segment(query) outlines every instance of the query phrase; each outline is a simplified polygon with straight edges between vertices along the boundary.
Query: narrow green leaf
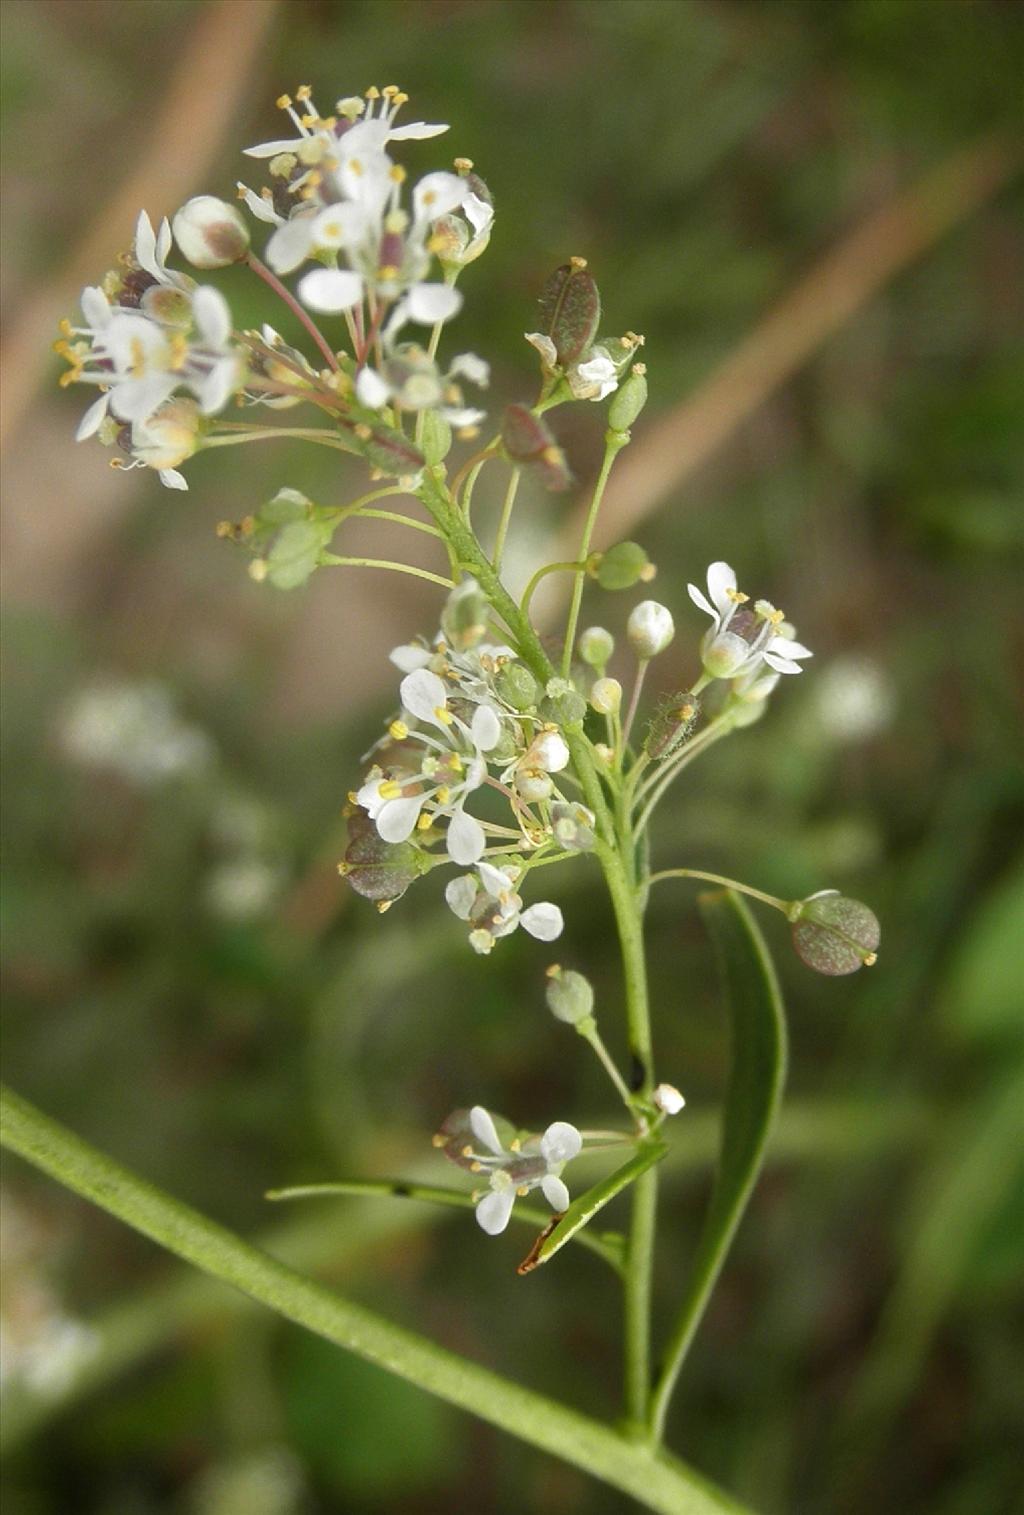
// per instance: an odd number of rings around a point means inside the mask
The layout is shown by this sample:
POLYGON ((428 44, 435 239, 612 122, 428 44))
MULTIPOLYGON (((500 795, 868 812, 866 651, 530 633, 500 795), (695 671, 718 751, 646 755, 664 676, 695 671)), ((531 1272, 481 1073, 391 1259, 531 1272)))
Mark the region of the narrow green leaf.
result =
POLYGON ((775 972, 763 937, 744 901, 730 890, 702 895, 698 904, 714 945, 729 1012, 732 1044, 730 1073, 723 1115, 719 1163, 712 1197, 698 1244, 680 1314, 671 1337, 664 1368, 652 1397, 652 1425, 660 1436, 674 1384, 697 1329, 760 1171, 772 1126, 781 1101, 786 1065, 786 1034, 783 1006, 775 972))
MULTIPOLYGON (((606 1204, 664 1156, 668 1148, 662 1141, 654 1140, 644 1145, 635 1157, 573 1201, 565 1212, 554 1220, 542 1234, 518 1270, 520 1274, 528 1273, 550 1260, 566 1243, 575 1237, 582 1242, 581 1231, 606 1204)), ((620 1250, 618 1265, 623 1261, 620 1250)))

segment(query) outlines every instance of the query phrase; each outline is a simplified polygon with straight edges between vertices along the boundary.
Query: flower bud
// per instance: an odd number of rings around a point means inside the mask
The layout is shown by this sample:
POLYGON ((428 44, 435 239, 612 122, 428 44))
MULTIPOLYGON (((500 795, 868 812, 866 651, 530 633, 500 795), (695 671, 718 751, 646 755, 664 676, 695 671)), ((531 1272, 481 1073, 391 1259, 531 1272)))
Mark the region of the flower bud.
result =
POLYGON ((551 806, 552 833, 556 841, 566 851, 589 851, 594 847, 596 839, 594 813, 580 803, 569 801, 559 801, 551 806))
POLYGON ((586 628, 580 635, 577 644, 580 657, 589 666, 602 671, 612 656, 614 649, 614 639, 608 631, 601 627, 586 628))
POLYGON ((159 470, 176 468, 194 454, 201 444, 202 417, 195 401, 180 396, 167 401, 149 416, 132 424, 131 443, 133 455, 148 466, 159 470))
POLYGON ((558 731, 541 731, 535 738, 522 761, 524 768, 533 768, 549 773, 559 772, 567 766, 570 757, 568 745, 558 731))
POLYGON ((514 778, 514 787, 518 795, 527 803, 534 803, 548 799, 553 792, 554 786, 548 774, 542 770, 530 768, 518 768, 514 778))
POLYGON ((678 1089, 667 1083, 660 1083, 653 1092, 652 1098, 655 1106, 665 1114, 670 1116, 678 1113, 685 1107, 685 1099, 678 1089))
POLYGON ((632 369, 629 375, 616 392, 609 406, 608 421, 610 429, 614 431, 627 432, 641 413, 647 400, 646 366, 639 362, 632 369))
POLYGON ((569 681, 557 678, 548 682, 542 714, 547 718, 562 726, 582 721, 586 714, 587 708, 586 700, 569 681))
POLYGON ((655 570, 643 548, 635 542, 627 541, 617 544, 599 557, 596 566, 595 575, 600 586, 607 590, 620 590, 632 587, 640 581, 646 582, 653 578, 655 570))
POLYGON ((500 670, 495 681, 495 687, 499 696, 516 711, 524 712, 535 708, 541 697, 541 688, 525 664, 517 662, 508 662, 500 670))
POLYGON ((487 598, 476 579, 467 576, 449 594, 441 615, 441 629, 448 643, 458 651, 465 651, 475 646, 486 634, 490 606, 487 598))
POLYGON ((631 647, 638 658, 646 661, 658 655, 668 647, 675 634, 674 622, 670 610, 657 602, 647 600, 637 605, 630 614, 627 625, 627 637, 631 647))
POLYGON ((862 965, 871 966, 876 960, 881 927, 874 913, 863 903, 843 896, 833 890, 825 890, 794 905, 790 911, 794 945, 798 955, 807 966, 825 975, 840 976, 857 971, 862 965))
POLYGON ((546 994, 548 1006, 555 1017, 568 1024, 578 1025, 592 1015, 594 1000, 594 992, 588 980, 575 970, 565 970, 556 964, 547 970, 548 982, 546 994))
POLYGON ((602 677, 597 679, 592 687, 590 695, 590 702, 592 707, 598 714, 609 715, 616 713, 621 706, 622 692, 622 687, 618 680, 608 677, 602 677))
POLYGON ((225 267, 242 260, 248 251, 251 236, 246 223, 236 206, 212 196, 202 195, 189 200, 173 216, 173 233, 182 255, 195 267, 205 269, 225 267))

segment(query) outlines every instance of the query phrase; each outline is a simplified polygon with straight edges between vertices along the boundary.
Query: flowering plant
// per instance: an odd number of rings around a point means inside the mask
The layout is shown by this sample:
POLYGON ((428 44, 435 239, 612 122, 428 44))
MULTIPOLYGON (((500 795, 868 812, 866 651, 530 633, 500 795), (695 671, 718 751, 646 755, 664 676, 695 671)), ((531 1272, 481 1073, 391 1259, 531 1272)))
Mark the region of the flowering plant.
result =
POLYGON ((754 1182, 781 1092, 785 1050, 781 1005, 767 949, 741 895, 784 913, 803 962, 828 975, 874 963, 880 928, 869 908, 829 890, 792 902, 697 868, 650 869, 651 819, 678 777, 715 744, 759 719, 783 676, 796 676, 811 654, 777 608, 740 590, 734 569, 718 560, 688 595, 713 623, 693 649, 694 677, 648 712, 643 697, 651 666, 677 634, 671 608, 647 597, 629 610, 622 653, 602 625, 579 626, 586 587, 620 593, 651 583, 655 569, 638 543, 592 547, 604 489, 648 397, 639 335, 602 336, 599 289, 584 259, 571 258, 546 281, 530 343, 541 363, 534 401, 509 405, 488 441, 480 440, 486 413, 464 388, 487 389, 489 364, 470 351, 439 357, 443 329, 462 309, 461 274, 485 251, 496 219, 491 193, 465 157, 411 185, 390 149, 447 128, 399 119, 407 98, 394 86, 343 99, 321 116, 307 86, 279 99, 290 133, 247 149, 269 172, 264 188, 239 184, 240 201, 259 225, 272 227, 262 258, 252 251, 250 224, 236 205, 201 194, 155 230, 143 211, 123 265, 83 293, 81 325, 66 323, 58 348, 71 365, 63 379, 98 389, 77 433, 112 448, 116 467, 152 467, 169 488, 188 488, 180 468, 202 450, 287 437, 363 458, 373 487, 343 506, 323 505, 288 487, 219 534, 250 551, 251 577, 288 590, 324 567, 358 566, 419 577, 444 590, 436 631, 392 651, 399 686, 391 714, 348 793, 348 840, 339 872, 383 913, 434 869, 454 867, 443 894, 476 953, 488 954, 517 927, 546 945, 565 929, 559 904, 537 897, 536 870, 566 864, 597 866, 606 882, 622 955, 629 1072, 621 1071, 598 1030, 593 987, 580 970, 547 963, 547 1004, 557 1020, 576 1029, 604 1067, 624 1119, 595 1129, 556 1117, 541 1131, 521 1131, 479 1103, 441 1119, 433 1144, 474 1181, 472 1191, 350 1181, 315 1192, 377 1190, 472 1206, 481 1230, 496 1237, 514 1221, 540 1228, 518 1271, 533 1273, 572 1240, 599 1253, 621 1277, 624 1293, 624 1420, 607 1428, 499 1379, 300 1281, 169 1200, 141 1203, 137 1181, 66 1142, 19 1101, 9 1107, 13 1144, 152 1235, 322 1333, 626 1490, 654 1510, 725 1510, 726 1500, 660 1450, 674 1385, 754 1182), (702 902, 731 1001, 735 1042, 718 1180, 678 1318, 652 1370, 651 1309, 658 1167, 667 1150, 666 1123, 684 1110, 683 1094, 659 1077, 648 1003, 642 921, 652 887, 679 878, 717 886, 702 902), (575 558, 538 565, 517 598, 503 568, 521 480, 558 493, 572 481, 548 414, 574 402, 603 406, 604 452, 575 558), (300 322, 309 344, 295 347, 270 324, 239 331, 221 292, 168 265, 173 247, 199 272, 244 264, 300 322), (429 537, 443 555, 436 572, 396 558, 362 559, 335 550, 346 520, 359 516, 429 537), (571 585, 565 626, 553 653, 530 612, 537 584, 557 573, 571 585), (506 470, 505 502, 493 530, 473 518, 475 481, 486 467, 506 470), (627 1235, 592 1228, 594 1217, 627 1190, 633 1207, 627 1235), (562 1177, 569 1164, 609 1151, 622 1160, 596 1181, 562 1177), (284 413, 310 406, 317 424, 283 425, 284 413))

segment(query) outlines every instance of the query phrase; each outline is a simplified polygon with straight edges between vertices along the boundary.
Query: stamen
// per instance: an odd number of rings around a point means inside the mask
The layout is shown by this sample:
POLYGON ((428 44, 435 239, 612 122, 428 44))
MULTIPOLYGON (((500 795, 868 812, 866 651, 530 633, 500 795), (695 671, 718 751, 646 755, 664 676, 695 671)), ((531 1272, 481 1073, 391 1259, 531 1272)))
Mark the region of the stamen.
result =
POLYGON ((378 786, 378 794, 382 799, 389 800, 400 797, 402 792, 401 787, 395 780, 386 780, 378 786))
POLYGON ((397 719, 390 723, 389 728, 389 733, 395 741, 404 741, 409 735, 409 728, 405 723, 397 719))
POLYGON ((453 722, 453 718, 450 712, 443 706, 435 707, 433 714, 442 724, 450 726, 453 722))
POLYGON ((726 598, 736 605, 740 605, 748 602, 749 596, 741 592, 735 588, 729 588, 725 590, 726 598))

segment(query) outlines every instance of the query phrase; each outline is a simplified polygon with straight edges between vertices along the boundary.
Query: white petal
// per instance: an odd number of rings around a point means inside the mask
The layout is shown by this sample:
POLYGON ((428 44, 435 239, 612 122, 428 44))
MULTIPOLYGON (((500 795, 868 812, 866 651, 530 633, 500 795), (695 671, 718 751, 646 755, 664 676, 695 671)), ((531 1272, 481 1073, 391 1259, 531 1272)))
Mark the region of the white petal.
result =
POLYGON ((476 236, 480 236, 492 222, 494 217, 494 207, 471 191, 464 198, 461 204, 461 209, 466 218, 470 223, 476 236))
POLYGON ((501 726, 498 716, 490 706, 479 705, 474 713, 471 725, 471 733, 474 744, 480 752, 489 752, 497 745, 501 736, 501 726))
POLYGON ((156 258, 156 239, 150 219, 146 211, 142 210, 139 214, 136 225, 134 243, 134 252, 135 258, 141 268, 159 281, 161 274, 156 258))
POLYGON ((478 1105, 471 1108, 469 1117, 470 1127, 476 1139, 492 1153, 496 1155, 503 1155, 504 1150, 498 1136, 495 1124, 490 1114, 484 1107, 478 1105))
POLYGON ((164 216, 156 237, 155 256, 161 279, 165 274, 164 266, 172 245, 172 231, 168 218, 164 216))
POLYGON ((444 171, 436 171, 427 174, 416 183, 413 193, 414 214, 417 222, 433 221, 451 212, 460 206, 467 193, 468 187, 465 179, 455 174, 444 171))
POLYGON ((303 137, 288 139, 279 139, 256 145, 243 151, 244 155, 259 159, 271 158, 283 153, 294 153, 304 139, 303 137))
POLYGON ((250 188, 238 181, 237 188, 246 206, 255 217, 263 222, 276 226, 284 225, 284 219, 275 211, 271 201, 257 194, 250 188))
POLYGON ((462 295, 454 288, 442 283, 419 283, 412 286, 408 292, 407 319, 423 324, 432 324, 445 321, 455 315, 462 305, 462 295))
POLYGON ((488 387, 490 376, 490 366, 485 360, 472 353, 464 353, 457 356, 453 359, 449 368, 449 374, 451 378, 463 377, 480 388, 488 387))
POLYGON ((175 490, 188 491, 188 484, 184 477, 179 471, 172 469, 159 470, 158 478, 164 486, 175 490))
POLYGON ((131 380, 119 383, 109 396, 111 409, 119 419, 135 422, 146 419, 173 393, 178 383, 178 375, 158 373, 139 380, 131 380))
POLYGON ((388 139, 397 141, 414 139, 419 140, 433 137, 442 134, 450 129, 447 124, 430 124, 422 122, 416 122, 407 124, 397 128, 393 127, 387 133, 388 139))
POLYGON ((560 1213, 568 1209, 570 1202, 569 1192, 563 1181, 555 1175, 549 1174, 541 1180, 541 1188, 545 1198, 552 1209, 560 1213))
POLYGON ((110 322, 112 313, 110 303, 101 288, 89 286, 83 289, 80 302, 86 326, 94 330, 101 330, 110 322))
POLYGON ((486 846, 484 831, 479 823, 461 809, 457 809, 452 816, 448 829, 446 842, 448 854, 459 866, 468 866, 478 862, 486 846))
POLYGON ((788 659, 800 659, 810 657, 814 655, 812 651, 794 640, 784 637, 776 636, 769 642, 767 650, 788 659))
POLYGON ((349 270, 317 269, 305 275, 298 285, 298 294, 303 303, 312 310, 322 313, 335 313, 350 309, 359 304, 363 295, 363 280, 361 275, 349 270))
POLYGON ((233 354, 214 363, 208 374, 199 382, 193 386, 202 412, 207 415, 212 415, 223 409, 237 386, 240 375, 239 364, 233 354))
POLYGON ((550 337, 542 333, 525 333, 525 339, 539 352, 545 367, 552 369, 558 365, 557 349, 550 337))
POLYGON ((486 412, 480 409, 465 407, 442 407, 439 412, 442 418, 451 426, 457 430, 476 426, 486 418, 486 412))
POLYGON ((407 797, 400 797, 387 801, 381 809, 376 822, 379 835, 387 842, 396 843, 407 840, 414 830, 425 800, 424 794, 407 797))
POLYGON ((404 673, 410 673, 423 667, 431 661, 433 654, 429 649, 413 644, 408 644, 395 648, 389 655, 389 660, 404 673))
POLYGON ((797 674, 803 671, 800 664, 777 655, 767 650, 763 655, 764 662, 778 673, 789 674, 797 674))
POLYGON ((356 396, 360 403, 370 409, 377 410, 387 403, 391 392, 386 380, 374 369, 363 367, 356 380, 356 396))
POLYGON ((726 591, 730 590, 735 591, 737 582, 735 572, 725 561, 717 560, 709 566, 707 577, 708 593, 719 613, 723 615, 732 607, 733 602, 726 591))
POLYGON ((527 908, 520 917, 520 925, 534 938, 545 942, 554 940, 561 935, 564 925, 564 919, 560 908, 549 902, 540 902, 527 908))
POLYGON ((314 218, 310 213, 292 217, 279 225, 266 245, 265 256, 270 267, 278 274, 286 274, 294 271, 310 254, 312 247, 312 226, 314 218))
POLYGON ((489 863, 481 860, 477 866, 479 877, 486 892, 492 899, 497 900, 508 895, 512 885, 508 875, 502 870, 489 863))
POLYGON ((424 720, 436 726, 446 724, 438 720, 436 710, 446 708, 447 690, 442 680, 427 668, 420 668, 407 675, 400 683, 400 696, 403 707, 417 719, 424 720))
POLYGON ((716 626, 722 618, 703 592, 694 584, 687 584, 686 591, 698 610, 703 610, 704 614, 710 616, 716 626))
POLYGON ((559 1121, 548 1126, 541 1139, 541 1153, 547 1163, 554 1165, 569 1161, 577 1156, 582 1148, 582 1138, 578 1129, 569 1122, 559 1121))
POLYGON ((232 330, 232 317, 227 301, 221 292, 212 286, 201 286, 193 293, 192 302, 193 317, 204 344, 217 349, 224 347, 230 338, 232 330))
POLYGON ((446 904, 460 920, 469 920, 477 895, 477 885, 472 875, 463 875, 450 881, 447 885, 445 891, 446 904))
POLYGON ((93 436, 98 430, 107 413, 109 402, 108 394, 103 394, 90 405, 83 416, 76 432, 75 440, 80 441, 93 436))
POLYGON ((365 239, 370 228, 370 219, 363 206, 349 201, 327 206, 312 219, 311 241, 316 247, 337 248, 352 248, 365 239))
POLYGON ((477 1205, 475 1213, 478 1224, 489 1235, 500 1235, 507 1227, 515 1199, 515 1188, 511 1186, 503 1191, 490 1191, 477 1205))

